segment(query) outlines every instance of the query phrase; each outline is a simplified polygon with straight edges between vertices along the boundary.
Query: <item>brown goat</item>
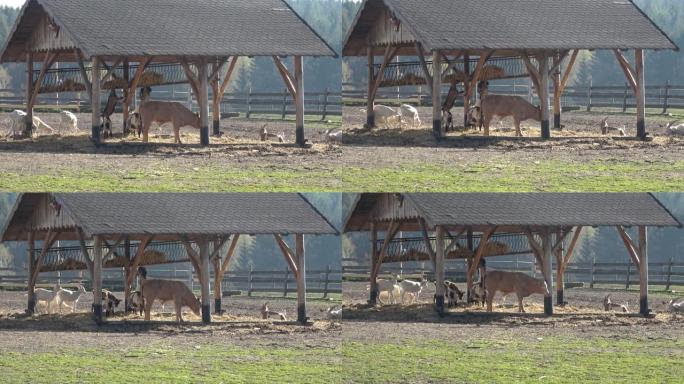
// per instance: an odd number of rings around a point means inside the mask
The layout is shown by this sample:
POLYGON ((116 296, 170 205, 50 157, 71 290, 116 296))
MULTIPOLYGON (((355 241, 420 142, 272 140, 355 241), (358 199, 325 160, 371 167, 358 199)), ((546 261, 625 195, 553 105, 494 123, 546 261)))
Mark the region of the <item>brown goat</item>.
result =
POLYGON ((501 292, 505 295, 512 293, 516 293, 518 298, 519 312, 525 312, 523 306, 523 298, 527 297, 535 293, 540 294, 548 295, 549 291, 545 281, 531 277, 521 272, 489 271, 486 275, 485 283, 487 294, 486 293, 487 311, 492 312, 492 301, 497 291, 501 292))
POLYGON ((159 300, 163 304, 167 302, 173 301, 175 306, 176 314, 176 319, 179 323, 183 321, 181 312, 182 306, 188 306, 198 317, 200 314, 200 301, 194 295, 184 282, 157 279, 143 280, 142 287, 142 295, 144 304, 145 316, 145 320, 149 322, 151 308, 155 300, 159 300))
POLYGON ((504 118, 509 116, 513 117, 516 131, 516 136, 522 136, 520 125, 521 121, 530 120, 541 121, 541 109, 531 104, 521 97, 515 96, 488 94, 489 95, 483 96, 479 107, 475 107, 474 118, 478 122, 480 118, 484 128, 484 135, 488 137, 490 125, 494 117, 504 118))
POLYGON ((148 142, 150 125, 154 122, 159 124, 172 123, 173 125, 175 143, 181 144, 180 135, 180 128, 186 126, 190 126, 200 130, 200 119, 198 114, 192 112, 180 103, 175 102, 147 101, 141 105, 139 111, 143 135, 143 142, 148 142))

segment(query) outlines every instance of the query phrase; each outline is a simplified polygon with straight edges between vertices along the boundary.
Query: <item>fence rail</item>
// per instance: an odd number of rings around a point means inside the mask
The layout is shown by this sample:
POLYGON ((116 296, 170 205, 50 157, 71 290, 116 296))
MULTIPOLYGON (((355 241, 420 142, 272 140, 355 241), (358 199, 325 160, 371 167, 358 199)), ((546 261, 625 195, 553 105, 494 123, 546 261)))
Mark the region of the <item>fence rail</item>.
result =
MULTIPOLYGON (((226 92, 221 102, 222 117, 244 116, 249 119, 254 115, 276 115, 284 119, 288 116, 295 115, 295 106, 292 98, 287 90, 276 92, 254 92, 250 90, 246 92, 226 92)), ((332 116, 342 116, 342 93, 326 90, 319 92, 305 92, 305 114, 311 116, 320 116, 321 120, 325 120, 332 116)), ((87 94, 83 92, 67 92, 65 93, 38 96, 35 109, 39 110, 56 108, 74 110, 78 112, 88 112, 90 108, 87 94)), ((198 110, 197 103, 185 86, 171 87, 167 90, 154 90, 152 96, 154 100, 181 102, 194 111, 198 110)), ((6 110, 11 109, 24 109, 25 97, 22 90, 0 89, 0 106, 6 110)), ((101 95, 103 103, 106 95, 101 95)), ((136 93, 136 100, 134 104, 138 103, 136 93)))
MULTIPOLYGON (((639 278, 638 271, 632 263, 580 262, 568 264, 565 274, 565 283, 584 283, 593 288, 596 284, 615 285, 624 285, 626 289, 639 284, 639 278)), ((649 263, 649 284, 665 286, 665 290, 670 290, 672 286, 684 286, 684 262, 677 262, 673 258, 667 262, 649 263)), ((418 263, 421 265, 406 265, 402 263, 383 264, 380 274, 392 276, 396 275, 423 276, 434 280, 434 273, 428 263, 418 263)), ((528 273, 537 277, 541 277, 541 273, 534 262, 514 260, 512 261, 488 260, 487 267, 493 269, 528 273)), ((342 269, 343 279, 367 279, 370 275, 370 266, 354 259, 344 259, 342 269)), ((457 282, 466 282, 465 262, 447 262, 445 272, 446 278, 457 282)))
MULTIPOLYGON (((288 269, 276 270, 249 270, 227 271, 222 281, 222 289, 225 295, 237 292, 244 293, 250 296, 254 293, 267 293, 285 296, 296 292, 296 281, 294 275, 288 269)), ((341 282, 342 278, 341 270, 328 267, 324 269, 312 270, 306 270, 307 294, 319 294, 326 299, 330 294, 342 294, 341 282)), ((88 274, 83 271, 41 273, 36 286, 52 286, 59 281, 62 284, 67 285, 80 282, 90 287, 88 274)), ((199 287, 199 282, 193 270, 184 268, 148 269, 148 277, 182 281, 192 288, 199 287)), ((7 269, 0 269, 0 289, 26 289, 28 277, 25 270, 7 269)), ((103 271, 103 287, 112 290, 123 290, 123 270, 119 268, 114 268, 103 271)), ((212 270, 211 279, 215 276, 212 270)))
MULTIPOLYGON (((620 85, 590 85, 567 87, 561 99, 561 105, 566 110, 585 110, 590 112, 594 108, 615 108, 624 112, 637 106, 632 90, 628 84, 620 85)), ((673 85, 668 81, 665 85, 646 86, 646 108, 660 110, 664 115, 671 109, 684 109, 684 85, 673 85)), ((392 105, 407 102, 418 105, 431 106, 431 97, 427 87, 406 86, 402 87, 383 88, 377 92, 376 101, 392 105)), ((530 102, 539 104, 538 96, 527 79, 506 84, 491 84, 489 88, 491 93, 515 95, 527 98, 530 102)), ((363 85, 346 83, 343 87, 342 97, 345 105, 365 105, 367 90, 363 85)), ((442 87, 442 99, 444 100, 448 92, 448 87, 442 87)), ((463 106, 462 98, 457 98, 455 106, 463 106)))

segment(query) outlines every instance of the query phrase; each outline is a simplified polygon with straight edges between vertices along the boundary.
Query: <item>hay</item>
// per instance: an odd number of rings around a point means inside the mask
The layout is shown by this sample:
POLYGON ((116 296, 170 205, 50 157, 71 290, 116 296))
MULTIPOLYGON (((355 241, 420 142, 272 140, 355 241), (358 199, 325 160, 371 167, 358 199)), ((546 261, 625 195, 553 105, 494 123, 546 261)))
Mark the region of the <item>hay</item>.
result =
MULTIPOLYGON (((505 70, 497 66, 487 65, 483 67, 482 72, 480 76, 480 80, 490 80, 494 79, 503 78, 506 74, 505 70)), ((460 71, 449 73, 444 79, 444 82, 449 82, 456 81, 463 82, 466 78, 465 72, 460 71)))
POLYGON ((59 84, 55 85, 41 87, 40 93, 45 93, 68 92, 82 92, 86 90, 85 85, 76 81, 72 79, 66 79, 59 84))
MULTIPOLYGON (((159 73, 153 72, 145 72, 141 77, 138 84, 139 87, 161 85, 165 83, 165 79, 163 75, 159 73)), ((124 79, 119 78, 115 78, 107 81, 103 84, 103 89, 122 89, 127 88, 128 82, 124 79)))
POLYGON ((41 268, 41 272, 57 271, 74 270, 82 270, 87 269, 85 262, 74 260, 76 259, 66 259, 60 263, 44 266, 41 268))
MULTIPOLYGON (((509 253, 510 249, 508 245, 504 243, 493 241, 491 241, 486 244, 483 256, 489 256, 504 255, 509 253)), ((469 258, 474 256, 474 252, 472 252, 468 249, 462 247, 448 253, 447 258, 452 259, 456 259, 469 258)))
MULTIPOLYGON (((147 250, 142 256, 139 265, 146 265, 161 264, 165 263, 169 261, 165 253, 155 250, 147 250)), ((129 260, 123 256, 117 256, 104 262, 104 268, 115 268, 128 267, 130 264, 129 260)))

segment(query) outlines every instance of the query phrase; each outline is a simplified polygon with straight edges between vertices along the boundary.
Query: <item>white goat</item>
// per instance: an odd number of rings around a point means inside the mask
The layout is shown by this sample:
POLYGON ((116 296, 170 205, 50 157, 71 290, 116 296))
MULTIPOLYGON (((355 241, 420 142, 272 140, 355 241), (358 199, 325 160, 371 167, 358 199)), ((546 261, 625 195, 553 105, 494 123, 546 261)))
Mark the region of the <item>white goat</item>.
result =
MULTIPOLYGON (((27 115, 26 112, 19 110, 15 110, 10 113, 9 117, 11 121, 10 125, 11 129, 10 134, 11 136, 15 136, 17 132, 22 132, 24 129, 27 115)), ((55 130, 39 118, 37 116, 33 116, 33 129, 36 133, 40 128, 44 128, 52 134, 55 130)))
POLYGON ((40 305, 45 306, 47 315, 51 313, 51 305, 59 305, 59 297, 54 293, 56 292, 46 289, 41 288, 37 288, 33 290, 35 294, 36 305, 40 305))
POLYGON ((61 119, 60 124, 60 131, 63 132, 69 131, 76 132, 78 129, 78 120, 76 115, 69 111, 61 111, 60 114, 61 119))
POLYGON ((338 320, 342 318, 342 313, 343 309, 341 308, 337 308, 337 306, 328 307, 325 311, 329 320, 338 320))
POLYGON ((328 129, 325 133, 325 135, 326 141, 331 142, 341 142, 343 137, 343 135, 342 131, 332 132, 335 130, 333 129, 328 129))
POLYGON ((668 306, 669 311, 674 314, 677 313, 684 313, 684 298, 679 298, 677 299, 673 299, 669 301, 668 306))
POLYGON ((667 133, 668 134, 672 136, 684 136, 684 124, 680 124, 674 125, 679 121, 673 121, 668 124, 668 125, 666 129, 667 133))
MULTIPOLYGON (((374 110, 375 120, 376 126, 381 126, 385 128, 396 127, 400 127, 402 119, 401 114, 402 113, 390 107, 382 105, 375 105, 374 110)), ((368 110, 364 109, 360 110, 365 113, 368 110)))
POLYGON ((59 298, 59 310, 61 314, 62 305, 67 306, 65 307, 70 308, 73 314, 76 310, 77 304, 79 300, 82 296, 86 294, 86 291, 83 285, 79 284, 77 291, 73 291, 61 288, 58 292, 57 290, 57 295, 59 298))
POLYGON ((402 304, 405 304, 405 298, 406 294, 410 294, 412 297, 411 303, 415 303, 419 300, 419 296, 422 290, 426 287, 428 282, 425 279, 420 282, 416 282, 408 280, 404 280, 399 283, 402 290, 401 295, 401 300, 402 304))
POLYGON ((387 292, 389 299, 389 304, 396 304, 397 302, 395 295, 395 291, 399 291, 398 295, 403 295, 401 290, 401 286, 397 282, 397 278, 391 280, 383 279, 377 279, 378 291, 378 301, 384 305, 380 297, 383 292, 387 292))
POLYGON ((417 128, 421 126, 421 122, 418 111, 416 108, 411 105, 406 104, 402 104, 399 109, 400 114, 402 123, 405 122, 410 125, 411 128, 417 128))

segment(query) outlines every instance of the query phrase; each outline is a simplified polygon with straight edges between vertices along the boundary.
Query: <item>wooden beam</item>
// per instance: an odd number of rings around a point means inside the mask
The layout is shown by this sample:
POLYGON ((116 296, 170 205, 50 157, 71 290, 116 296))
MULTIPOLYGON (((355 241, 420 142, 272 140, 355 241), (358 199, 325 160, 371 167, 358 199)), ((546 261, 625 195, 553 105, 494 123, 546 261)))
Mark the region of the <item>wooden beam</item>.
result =
POLYGON ((446 234, 448 238, 450 238, 451 242, 446 248, 446 255, 454 247, 458 244, 458 241, 465 233, 466 235, 467 229, 465 228, 461 230, 454 236, 448 230, 444 229, 446 234))
POLYGON ((525 233, 528 239, 528 242, 533 251, 534 256, 539 264, 539 270, 543 270, 544 267, 543 252, 542 246, 537 242, 532 231, 528 228, 525 233))
POLYGON ((374 54, 373 47, 369 45, 367 49, 367 65, 368 75, 367 93, 366 108, 366 127, 371 130, 375 125, 374 102, 374 96, 372 90, 374 83, 374 54))
MULTIPOLYGON (((33 92, 33 72, 34 68, 33 53, 29 50, 26 55, 26 67, 27 71, 26 86, 26 117, 24 129, 24 136, 28 138, 32 137, 33 133, 33 110, 31 107, 30 109, 33 92)), ((31 314, 35 308, 35 300, 34 303, 34 307, 29 309, 31 314)))
POLYGON ((101 79, 101 85, 99 85, 103 88, 108 78, 113 75, 118 66, 123 62, 124 58, 125 57, 121 56, 116 59, 111 67, 107 67, 106 63, 103 61, 102 63, 105 67, 107 71, 101 79))
POLYGON ((639 241, 638 250, 640 258, 639 270, 640 272, 640 313, 645 316, 650 316, 650 311, 648 303, 648 289, 649 285, 648 278, 648 259, 647 236, 647 226, 639 226, 638 230, 639 234, 639 241))
POLYGON ((435 251, 432 246, 429 236, 427 226, 425 220, 421 218, 420 223, 421 231, 424 242, 428 251, 428 256, 430 257, 430 261, 434 271, 436 274, 436 255, 435 251))
POLYGON ((472 301, 473 284, 474 286, 473 278, 474 272, 479 266, 480 261, 483 257, 487 242, 496 229, 496 227, 491 227, 486 230, 480 237, 480 241, 470 264, 467 269, 466 282, 468 295, 472 295, 471 296, 466 298, 469 303, 472 301))
POLYGON ((480 55, 478 62, 472 76, 469 80, 469 84, 466 92, 466 96, 469 100, 472 96, 473 92, 477 86, 477 82, 480 78, 485 65, 487 61, 493 54, 495 50, 489 50, 480 55))
MULTIPOLYGON (((27 256, 28 266, 28 276, 32 276, 35 268, 35 232, 29 229, 27 242, 28 242, 27 256)), ((27 294, 28 298, 27 303, 27 310, 28 314, 33 314, 35 311, 36 300, 35 293, 35 282, 32 283, 29 278, 27 289, 27 294)))
POLYGON ((207 74, 208 70, 208 63, 206 59, 201 59, 197 64, 198 68, 199 86, 199 93, 196 95, 198 103, 200 122, 200 146, 209 146, 209 127, 208 118, 209 114, 208 97, 208 78, 207 74))
POLYGON ((636 78, 635 71, 631 66, 625 57, 618 49, 614 49, 613 51, 619 64, 623 71, 626 77, 628 84, 631 86, 635 96, 637 92, 637 82, 636 78))
POLYGON ((580 237, 582 231, 584 227, 579 225, 574 231, 573 237, 570 243, 562 261, 562 272, 564 273, 569 263, 573 256, 576 245, 580 237))
POLYGON ((298 272, 296 279, 297 279, 297 305, 298 321, 300 324, 304 324, 308 322, 308 318, 306 312, 306 282, 305 253, 304 234, 295 234, 295 248, 298 272))
POLYGON ((637 125, 637 132, 636 136, 642 139, 646 138, 645 114, 646 102, 645 71, 644 69, 645 61, 643 49, 638 49, 635 51, 636 71, 636 90, 635 95, 636 103, 637 125))
POLYGON ((92 92, 92 83, 88 78, 84 63, 84 59, 83 55, 81 51, 75 48, 74 52, 75 56, 81 75, 82 76, 88 97, 91 98, 92 92))
MULTIPOLYGON (((38 77, 35 82, 27 108, 32 110, 37 98, 40 91, 41 86, 47 72, 52 66, 55 62, 57 58, 57 53, 49 53, 45 55, 38 77)), ((32 85, 27 85, 28 88, 32 85)))
POLYGON ((222 264, 220 272, 221 272, 221 275, 225 274, 229 266, 230 260, 231 260, 239 240, 240 234, 234 234, 232 237, 231 245, 230 245, 222 264))
POLYGON ((631 238, 626 232, 622 226, 616 226, 617 230, 623 241, 630 257, 635 265, 636 269, 640 269, 641 259, 640 260, 638 249, 631 238))
POLYGON ((521 52, 521 56, 530 76, 536 91, 539 96, 540 92, 541 86, 540 84, 541 80, 541 75, 539 71, 531 61, 526 51, 521 52))
MULTIPOLYGON (((102 266, 103 262, 102 253, 102 237, 98 235, 94 237, 93 254, 93 279, 92 283, 93 295, 93 314, 95 322, 99 325, 103 322, 102 309, 103 311, 102 300, 102 266)), ((97 88, 99 88, 99 82, 97 82, 97 88)))
POLYGON ((570 231, 564 231, 560 234, 559 238, 556 239, 556 243, 552 246, 552 253, 556 253, 563 245, 563 243, 565 239, 569 235, 570 231))
POLYGON ((291 270, 295 276, 298 276, 298 269, 297 264, 295 260, 296 255, 285 242, 280 234, 274 234, 274 237, 284 257, 286 262, 291 270))
POLYGON ((130 266, 126 269, 128 270, 126 284, 130 288, 133 282, 133 278, 137 275, 138 269, 143 257, 147 247, 151 242, 154 236, 147 236, 140 241, 136 254, 130 262, 130 266))
POLYGON ((371 255, 371 266, 370 287, 370 291, 369 304, 373 305, 377 304, 378 294, 377 275, 373 274, 376 268, 378 256, 377 242, 378 236, 377 228, 377 224, 374 220, 370 224, 370 237, 371 245, 370 243, 371 255))
POLYGON ((38 257, 35 261, 35 263, 32 269, 32 273, 29 281, 29 285, 35 286, 45 256, 56 240, 60 232, 53 231, 51 227, 47 232, 43 240, 40 253, 38 257))
POLYGON ((294 62, 295 94, 296 94, 295 101, 295 141, 297 145, 302 146, 306 145, 304 130, 304 91, 303 56, 294 56, 294 62))
POLYGON ((445 244, 444 240, 445 236, 445 232, 443 226, 436 226, 436 240, 435 275, 435 280, 436 289, 435 298, 436 310, 441 317, 445 312, 444 298, 445 294, 445 288, 444 284, 445 276, 445 268, 444 264, 445 256, 445 244))
POLYGON ((197 77, 192 71, 189 62, 184 57, 180 62, 185 74, 189 84, 194 94, 197 98, 200 92, 199 85, 199 81, 197 77))
POLYGON ((562 51, 558 51, 555 55, 554 53, 553 63, 551 67, 549 69, 549 74, 551 75, 555 73, 560 73, 561 66, 563 61, 568 57, 569 51, 568 50, 564 50, 562 51))
POLYGON ((573 51, 572 55, 563 75, 560 86, 559 91, 559 92, 561 96, 564 92, 566 88, 571 74, 577 59, 580 50, 577 49, 573 51))
POLYGON ((378 255, 378 259, 377 264, 373 272, 373 276, 377 277, 388 247, 390 242, 396 235, 401 227, 403 223, 402 221, 395 221, 393 220, 390 225, 386 233, 386 237, 384 239, 383 244, 378 255))
MULTIPOLYGON (((209 252, 209 241, 206 237, 199 241, 200 257, 200 266, 201 274, 200 272, 199 277, 201 288, 201 309, 202 321, 205 325, 211 323, 211 306, 210 302, 211 298, 210 287, 210 272, 209 265, 210 261, 209 252)), ((204 76, 204 81, 207 82, 206 76, 204 76)))
POLYGON ((545 139, 551 138, 550 127, 549 108, 550 104, 549 95, 549 87, 548 54, 545 50, 541 55, 541 59, 539 61, 539 71, 541 75, 540 84, 540 94, 539 92, 541 115, 541 137, 545 139))
POLYGON ((238 56, 233 56, 226 72, 222 81, 219 92, 221 98, 223 97, 232 77, 232 75, 236 66, 237 62, 239 58, 238 56))
POLYGON ((452 59, 451 59, 446 55, 442 54, 442 60, 447 63, 447 66, 441 74, 442 78, 443 78, 449 73, 447 72, 451 71, 458 63, 455 61, 463 55, 463 51, 457 51, 452 59))
POLYGON ((137 89, 139 83, 146 69, 152 61, 152 57, 148 57, 141 62, 139 64, 134 75, 133 79, 130 83, 128 87, 129 88, 128 93, 128 99, 124 101, 130 106, 135 97, 135 93, 137 89))
POLYGON ((104 257, 105 260, 112 256, 112 255, 116 254, 116 247, 118 247, 124 239, 124 236, 120 236, 112 246, 107 240, 103 238, 102 241, 105 246, 108 250, 104 257))
POLYGON ((82 229, 79 227, 77 230, 77 235, 79 243, 81 250, 84 256, 86 267, 90 275, 91 280, 94 279, 94 267, 93 262, 89 254, 85 241, 85 235, 82 229))
POLYGON ((129 114, 130 106, 127 102, 128 98, 130 81, 130 67, 129 62, 127 56, 123 62, 123 78, 126 83, 126 86, 123 90, 122 116, 123 120, 123 133, 125 137, 130 133, 129 118, 129 114))
POLYGON ((190 261, 198 275, 198 277, 201 273, 200 262, 200 257, 196 251, 192 247, 189 240, 186 236, 180 236, 181 241, 185 248, 188 255, 190 261))
MULTIPOLYGON (((548 293, 544 298, 544 311, 547 316, 551 316, 553 313, 553 298, 552 294, 553 286, 552 261, 552 253, 551 234, 547 228, 542 235, 542 242, 544 266, 542 270, 547 287, 548 293)), ((546 76, 548 76, 548 71, 546 71, 546 76)))
POLYGON ((392 61, 397 52, 398 48, 387 45, 385 53, 383 57, 383 61, 376 76, 374 77, 373 86, 371 89, 372 94, 372 98, 375 99, 377 94, 377 92, 384 77, 384 71, 389 63, 392 61))
POLYGON ((297 98, 296 97, 296 93, 295 80, 293 75, 289 71, 285 65, 278 56, 273 56, 273 60, 275 64, 277 69, 279 72, 288 91, 293 99, 297 98))
POLYGON ((97 148, 101 143, 101 113, 100 90, 100 66, 101 62, 98 57, 93 57, 91 67, 92 80, 91 89, 91 137, 97 148))
POLYGON ((225 58, 220 58, 213 64, 217 65, 212 68, 212 72, 209 75, 208 81, 211 82, 218 80, 220 72, 228 61, 228 58, 223 57, 225 58))
POLYGON ((432 85, 431 90, 433 107, 432 105, 433 135, 437 140, 441 140, 444 134, 443 123, 441 95, 441 76, 438 75, 441 73, 441 55, 439 51, 432 51, 433 71, 432 85))
POLYGON ((427 64, 424 57, 424 51, 421 43, 417 42, 415 43, 416 51, 417 55, 426 80, 426 83, 431 94, 432 94, 433 84, 433 78, 428 69, 427 64))

